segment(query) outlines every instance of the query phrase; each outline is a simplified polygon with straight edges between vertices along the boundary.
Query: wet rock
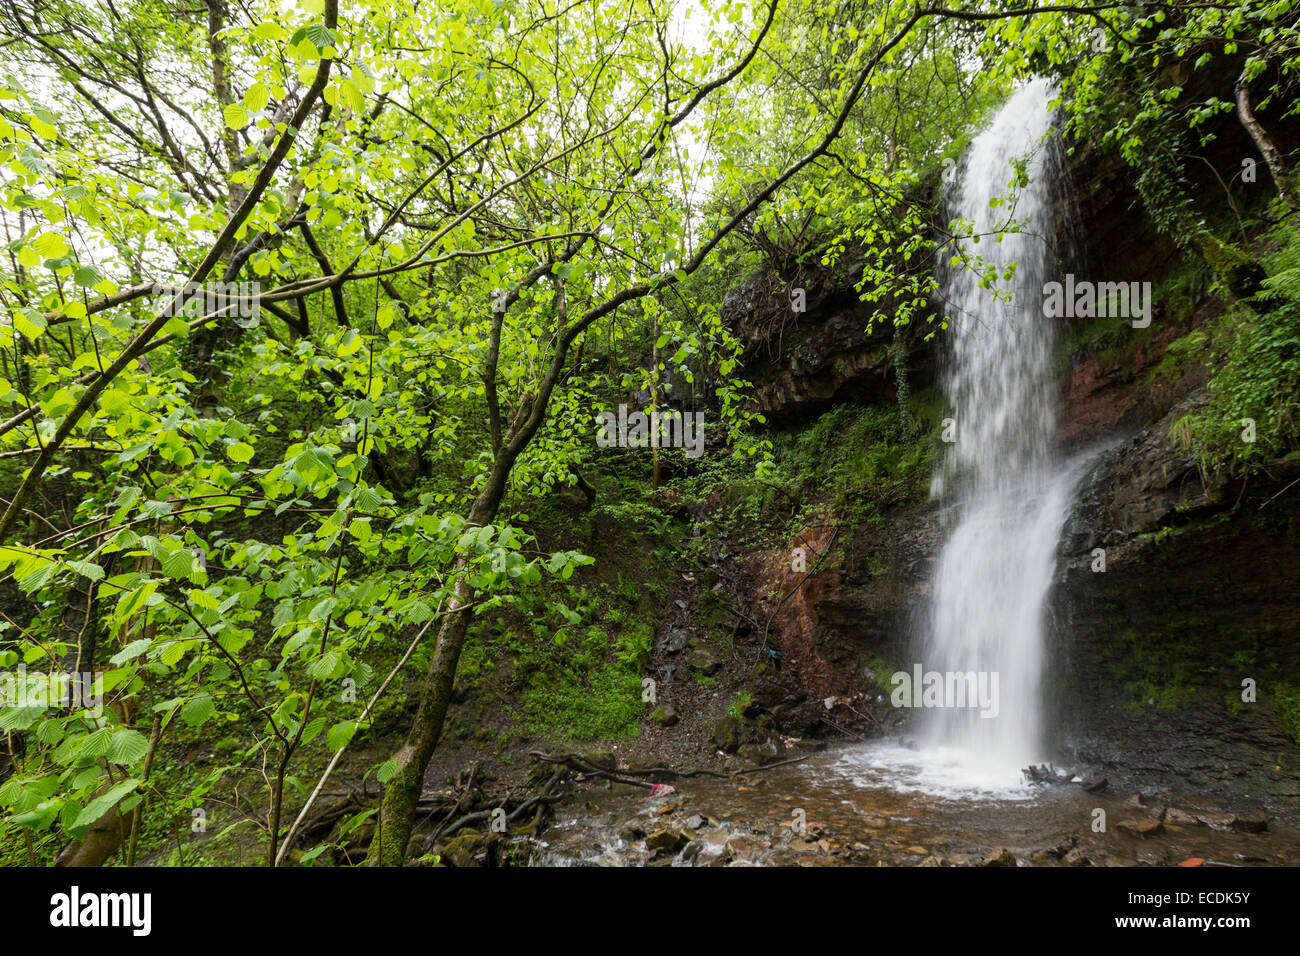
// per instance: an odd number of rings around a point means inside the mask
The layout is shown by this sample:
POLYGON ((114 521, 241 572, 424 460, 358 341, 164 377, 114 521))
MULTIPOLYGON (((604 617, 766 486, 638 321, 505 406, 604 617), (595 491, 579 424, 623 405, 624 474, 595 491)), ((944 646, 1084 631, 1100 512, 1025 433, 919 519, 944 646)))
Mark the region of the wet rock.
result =
POLYGON ((873 829, 883 829, 889 826, 890 822, 888 818, 880 816, 867 816, 862 818, 862 824, 867 827, 873 829))
POLYGON ((924 858, 918 865, 920 867, 939 867, 943 865, 942 858, 932 855, 924 858))
POLYGON ((681 855, 683 860, 694 862, 700 855, 702 848, 700 844, 694 841, 689 841, 683 849, 681 855))
POLYGON ((701 815, 697 814, 693 814, 684 821, 684 826, 688 829, 693 831, 701 828, 705 821, 701 815))
POLYGON ((682 849, 689 842, 689 838, 681 831, 672 827, 664 827, 652 831, 646 838, 646 849, 673 854, 682 849))
POLYGON ((1013 867, 1017 865, 1017 858, 1008 850, 1004 848, 998 848, 985 856, 980 865, 984 867, 1013 867))
POLYGON ((1195 815, 1175 807, 1168 807, 1164 813, 1163 820, 1166 824, 1180 826, 1195 826, 1199 825, 1199 820, 1195 815))
POLYGON ((1068 783, 1074 777, 1071 771, 1058 768, 1052 764, 1032 765, 1023 769, 1022 773, 1028 782, 1046 785, 1068 783))
POLYGON ((1142 429, 1102 456, 1078 487, 1075 509, 1062 535, 1062 560, 1068 569, 1054 599, 1068 624, 1069 673, 1061 678, 1078 689, 1051 702, 1057 725, 1073 729, 1091 763, 1129 779, 1161 779, 1183 792, 1214 794, 1217 800, 1295 803, 1295 776, 1274 772, 1280 753, 1288 766, 1297 752, 1268 708, 1222 706, 1214 678, 1200 676, 1231 668, 1232 653, 1241 645, 1226 634, 1267 634, 1257 652, 1287 656, 1294 648, 1283 636, 1295 633, 1293 601, 1276 604, 1276 594, 1293 594, 1298 537, 1277 530, 1294 526, 1300 500, 1288 494, 1273 499, 1264 512, 1280 509, 1266 528, 1253 515, 1295 478, 1300 459, 1284 460, 1259 483, 1204 481, 1196 462, 1170 431, 1185 415, 1202 413, 1207 394, 1199 385, 1177 404, 1141 409, 1143 401, 1110 370, 1104 386, 1142 429), (1156 646, 1179 661, 1197 661, 1198 674, 1174 679, 1143 655, 1156 646), (1162 688, 1157 709, 1135 708, 1134 681, 1153 681, 1162 688), (1124 574, 1092 573, 1090 556, 1094 548, 1103 548, 1110 568, 1124 567, 1124 574))
POLYGON ((1196 817, 1198 822, 1213 829, 1220 830, 1227 830, 1231 829, 1236 818, 1233 814, 1225 812, 1197 812, 1196 817))
POLYGON ((662 727, 670 727, 678 723, 679 717, 673 704, 665 702, 661 704, 652 712, 651 717, 655 724, 662 727))
POLYGON ((646 835, 646 831, 639 826, 634 825, 630 825, 623 828, 619 834, 620 838, 626 842, 631 843, 644 839, 646 835))
POLYGON ((1086 773, 1079 779, 1079 784, 1085 792, 1096 793, 1103 791, 1108 788, 1109 782, 1106 778, 1094 773, 1086 773))
POLYGON ((740 719, 729 714, 723 716, 714 727, 711 737, 712 743, 725 754, 731 754, 737 752, 743 739, 744 726, 740 719))
POLYGON ((808 737, 822 727, 822 715, 817 704, 805 697, 791 702, 778 704, 771 709, 771 714, 778 728, 789 737, 808 737))
POLYGON ((721 851, 732 834, 726 829, 722 827, 712 827, 694 832, 694 839, 702 844, 709 852, 714 853, 721 851))
POLYGON ((1121 831, 1137 837, 1144 837, 1156 835, 1164 832, 1164 827, 1159 819, 1146 819, 1123 821, 1117 824, 1116 828, 1121 831))
POLYGON ((1061 862, 1063 865, 1072 867, 1087 866, 1091 865, 1091 861, 1082 849, 1077 847, 1072 849, 1062 857, 1061 862))
POLYGON ((783 739, 775 729, 771 718, 764 713, 755 719, 747 719, 728 712, 715 724, 711 737, 713 744, 724 754, 737 754, 750 766, 759 766, 784 757, 786 752, 783 739))
POLYGON ((739 750, 740 755, 756 767, 784 758, 786 754, 784 743, 779 734, 763 727, 755 730, 741 746, 739 750))
POLYGON ((1236 831, 1249 833, 1261 833, 1267 831, 1269 818, 1267 814, 1259 810, 1253 810, 1242 814, 1236 817, 1231 826, 1236 831))
POLYGON ((777 728, 787 735, 801 737, 812 735, 822 724, 822 713, 819 702, 813 701, 789 676, 777 671, 770 663, 762 662, 754 666, 747 683, 743 717, 753 717, 762 711, 770 714, 777 728))
POLYGON ((753 839, 742 836, 733 836, 727 840, 724 846, 724 854, 731 863, 748 863, 759 848, 753 839))

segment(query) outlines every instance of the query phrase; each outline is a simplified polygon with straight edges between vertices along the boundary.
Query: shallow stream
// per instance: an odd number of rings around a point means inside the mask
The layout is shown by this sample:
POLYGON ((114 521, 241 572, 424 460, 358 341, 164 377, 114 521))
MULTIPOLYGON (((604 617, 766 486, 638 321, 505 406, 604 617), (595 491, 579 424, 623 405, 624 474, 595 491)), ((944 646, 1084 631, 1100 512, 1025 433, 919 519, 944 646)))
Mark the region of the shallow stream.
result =
POLYGON ((673 793, 651 797, 645 789, 622 785, 587 788, 557 811, 556 821, 542 836, 534 862, 539 865, 978 865, 999 861, 1006 865, 1175 865, 1198 857, 1205 866, 1290 865, 1300 864, 1300 832, 1287 820, 1243 808, 1215 808, 1188 794, 1145 792, 1145 806, 1137 804, 1133 791, 1088 793, 1079 785, 973 785, 961 761, 943 750, 920 751, 889 744, 868 744, 822 751, 801 762, 727 779, 703 777, 678 780, 673 793))

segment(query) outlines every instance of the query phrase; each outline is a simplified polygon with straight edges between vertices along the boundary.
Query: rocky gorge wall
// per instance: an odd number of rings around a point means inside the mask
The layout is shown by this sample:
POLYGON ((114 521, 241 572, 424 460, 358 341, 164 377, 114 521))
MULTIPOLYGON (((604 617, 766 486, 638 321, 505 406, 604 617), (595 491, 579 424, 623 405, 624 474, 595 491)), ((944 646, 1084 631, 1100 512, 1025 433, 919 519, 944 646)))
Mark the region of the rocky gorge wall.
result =
MULTIPOLYGON (((1209 370, 1202 361, 1184 361, 1179 342, 1214 319, 1226 304, 1208 293, 1211 277, 1155 232, 1122 164, 1082 147, 1071 162, 1075 246, 1066 268, 1100 280, 1151 281, 1157 291, 1153 321, 1147 330, 1097 320, 1064 322, 1060 330, 1060 452, 1092 455, 1060 545, 1057 580, 1049 599, 1048 717, 1059 760, 1094 765, 1113 780, 1213 794, 1225 799, 1279 806, 1300 806, 1300 484, 1300 458, 1273 462, 1248 481, 1207 478, 1172 437, 1175 421, 1204 404, 1209 370)), ((918 500, 881 509, 866 522, 847 519, 826 560, 774 617, 773 642, 796 662, 796 671, 812 696, 878 694, 881 668, 909 663, 918 609, 924 607, 948 520, 938 503, 918 500)), ((770 274, 752 276, 724 302, 724 317, 746 345, 745 363, 760 408, 771 420, 795 428, 837 403, 896 403, 895 331, 887 326, 865 331, 871 308, 859 303, 849 269, 808 278, 808 312, 789 311, 788 282, 770 274)), ((935 409, 936 347, 917 334, 905 335, 906 371, 915 405, 935 409)), ((775 581, 779 594, 795 588, 801 576, 768 560, 753 589, 756 603, 775 581)), ((1241 144, 1227 136, 1219 147, 1227 163, 1241 144)))

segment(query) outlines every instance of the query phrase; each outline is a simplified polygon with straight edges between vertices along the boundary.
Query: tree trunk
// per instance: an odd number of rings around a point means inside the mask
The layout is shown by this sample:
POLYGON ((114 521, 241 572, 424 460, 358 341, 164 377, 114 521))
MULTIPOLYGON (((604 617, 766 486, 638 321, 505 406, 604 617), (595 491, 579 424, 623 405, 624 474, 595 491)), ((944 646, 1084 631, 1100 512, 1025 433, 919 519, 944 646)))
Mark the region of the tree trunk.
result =
POLYGON ((405 860, 406 848, 413 827, 416 804, 422 791, 424 774, 441 734, 469 621, 468 607, 473 591, 464 575, 464 560, 458 563, 457 578, 452 605, 438 630, 434 657, 420 690, 419 705, 406 741, 394 758, 398 765, 397 771, 388 783, 381 806, 379 821, 368 857, 370 865, 401 866, 405 860))
POLYGON ((1241 123, 1253 140, 1269 168, 1281 198, 1291 212, 1300 211, 1300 200, 1292 183, 1283 158, 1272 138, 1255 117, 1251 102, 1247 78, 1244 72, 1238 78, 1235 88, 1238 117, 1241 123))

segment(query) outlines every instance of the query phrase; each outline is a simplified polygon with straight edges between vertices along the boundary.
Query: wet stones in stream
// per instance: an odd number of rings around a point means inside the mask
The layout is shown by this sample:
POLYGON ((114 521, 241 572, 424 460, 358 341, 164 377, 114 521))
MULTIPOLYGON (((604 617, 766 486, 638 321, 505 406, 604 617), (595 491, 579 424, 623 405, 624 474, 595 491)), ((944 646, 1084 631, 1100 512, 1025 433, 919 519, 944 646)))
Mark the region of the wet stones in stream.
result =
POLYGON ((1105 792, 1109 785, 1109 780, 1097 771, 1086 769, 1076 771, 1058 768, 1051 764, 1030 765, 1022 771, 1027 781, 1034 784, 1048 786, 1054 785, 1077 784, 1084 790, 1091 793, 1105 792))
MULTIPOLYGON (((1296 831, 1280 818, 1271 829, 1268 814, 1240 809, 1234 812, 1198 805, 1199 795, 1178 795, 1163 789, 1134 794, 1090 793, 1081 786, 1089 771, 1039 768, 1041 786, 1053 788, 1022 805, 990 803, 991 826, 981 819, 971 827, 971 808, 933 797, 899 798, 895 793, 864 790, 857 780, 827 797, 825 790, 841 778, 824 773, 810 779, 808 763, 797 769, 779 768, 727 778, 685 781, 678 792, 651 795, 633 790, 604 800, 543 837, 551 860, 575 860, 604 865, 701 866, 824 866, 847 865, 924 867, 1129 866, 1220 865, 1287 862, 1298 846, 1296 831), (1022 810, 1035 816, 1024 826, 1022 810)), ((838 767, 831 757, 821 757, 821 766, 838 767)))

